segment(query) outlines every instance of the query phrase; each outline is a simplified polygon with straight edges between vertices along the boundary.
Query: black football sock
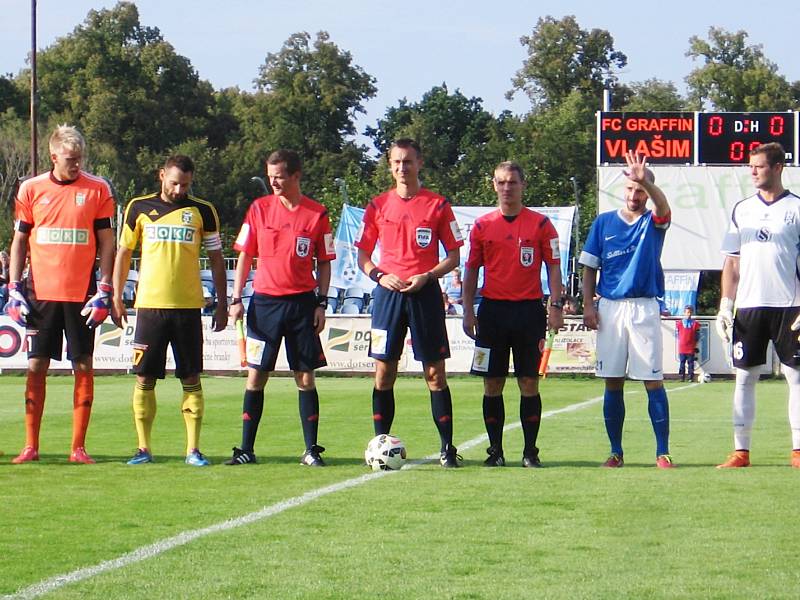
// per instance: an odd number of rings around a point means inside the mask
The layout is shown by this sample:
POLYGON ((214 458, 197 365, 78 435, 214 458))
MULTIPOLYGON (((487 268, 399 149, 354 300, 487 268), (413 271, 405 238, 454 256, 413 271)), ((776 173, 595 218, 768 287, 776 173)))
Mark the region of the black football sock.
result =
POLYGON ((504 420, 505 420, 504 403, 502 394, 498 396, 483 396, 483 415, 486 429, 489 439, 490 446, 494 447, 495 449, 502 450, 504 420))
POLYGON ((441 442, 441 450, 443 453, 448 445, 452 446, 453 431, 452 418, 452 402, 449 387, 447 387, 443 390, 439 391, 430 391, 431 405, 432 415, 440 436, 441 442))
POLYGON ((319 412, 319 400, 316 388, 314 389, 305 391, 301 390, 298 391, 299 403, 299 410, 306 450, 317 444, 319 412))
POLYGON ((254 445, 259 424, 263 413, 264 397, 264 390, 247 390, 246 388, 244 395, 242 420, 243 424, 242 429, 242 442, 241 449, 248 452, 254 452, 254 445))
POLYGON ((520 401, 520 417, 524 438, 524 445, 523 456, 537 457, 539 451, 536 446, 540 425, 542 407, 541 396, 538 394, 534 396, 521 396, 520 401))
POLYGON ((383 390, 373 389, 372 401, 373 415, 373 422, 375 435, 388 434, 390 432, 395 413, 395 401, 393 389, 383 390))

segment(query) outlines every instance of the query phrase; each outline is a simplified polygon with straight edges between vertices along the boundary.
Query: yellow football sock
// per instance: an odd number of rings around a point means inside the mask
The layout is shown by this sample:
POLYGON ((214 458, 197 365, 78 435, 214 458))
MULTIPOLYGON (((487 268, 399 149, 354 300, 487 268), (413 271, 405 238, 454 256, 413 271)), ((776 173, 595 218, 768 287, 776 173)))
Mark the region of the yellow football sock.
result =
POLYGON ((187 385, 183 386, 183 398, 181 408, 186 427, 187 435, 187 455, 195 449, 199 449, 199 443, 200 433, 204 411, 204 398, 201 383, 194 385, 187 385))
POLYGON ((138 447, 151 451, 151 434, 153 422, 156 414, 156 406, 155 383, 149 384, 141 384, 137 382, 134 389, 133 398, 133 405, 134 421, 138 438, 138 447))

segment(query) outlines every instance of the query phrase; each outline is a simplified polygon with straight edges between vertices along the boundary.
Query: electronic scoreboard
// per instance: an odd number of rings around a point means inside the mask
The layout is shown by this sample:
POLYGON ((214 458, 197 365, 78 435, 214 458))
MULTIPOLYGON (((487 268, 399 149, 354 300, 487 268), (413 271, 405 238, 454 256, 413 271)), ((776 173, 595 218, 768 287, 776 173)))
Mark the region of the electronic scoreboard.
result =
POLYGON ((597 112, 597 164, 624 163, 628 149, 647 156, 649 164, 718 165, 746 165, 749 161, 749 152, 760 144, 771 142, 780 143, 786 151, 786 165, 798 165, 798 111, 778 112, 597 112))

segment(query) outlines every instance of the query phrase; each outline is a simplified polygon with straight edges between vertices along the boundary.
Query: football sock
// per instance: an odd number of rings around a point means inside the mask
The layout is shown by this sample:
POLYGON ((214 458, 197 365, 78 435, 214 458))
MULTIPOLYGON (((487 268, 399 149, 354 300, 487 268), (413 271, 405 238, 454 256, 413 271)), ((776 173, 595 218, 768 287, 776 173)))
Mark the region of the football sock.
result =
POLYGON ((91 414, 93 400, 94 386, 93 370, 89 370, 88 372, 76 370, 74 374, 73 420, 72 450, 81 447, 85 447, 85 440, 91 414))
POLYGON ((756 366, 748 369, 736 369, 736 381, 734 390, 733 409, 734 443, 734 450, 750 450, 751 437, 755 414, 755 386, 759 378, 758 371, 760 367, 756 366))
POLYGON ((534 396, 521 396, 520 401, 520 419, 523 431, 524 439, 524 443, 523 456, 534 457, 538 456, 538 449, 536 446, 540 425, 542 407, 541 396, 537 394, 534 396))
POLYGON ((134 421, 137 433, 138 441, 138 447, 144 449, 151 450, 151 436, 152 428, 156 412, 155 382, 149 384, 145 383, 136 382, 133 395, 133 405, 134 421))
POLYGON ((246 389, 244 394, 242 423, 242 442, 241 449, 248 452, 254 452, 254 445, 260 421, 263 413, 264 401, 264 390, 252 390, 246 389))
POLYGON ((656 389, 647 389, 648 403, 648 411, 655 435, 656 439, 656 455, 660 456, 665 454, 669 454, 669 408, 666 390, 662 386, 656 389))
POLYGON ((431 405, 432 415, 440 436, 441 444, 441 451, 444 452, 447 446, 452 446, 453 431, 452 420, 452 402, 449 387, 439 391, 430 391, 431 405))
POLYGON ((489 439, 490 446, 502 450, 504 420, 505 420, 504 404, 503 395, 491 396, 483 395, 483 415, 486 429, 489 439))
POLYGON ((390 432, 395 413, 395 401, 393 389, 381 390, 373 389, 372 401, 373 411, 373 423, 375 435, 388 434, 390 432))
POLYGON ((46 372, 36 373, 28 371, 26 380, 25 399, 25 415, 26 441, 25 445, 38 450, 39 446, 39 434, 46 394, 46 372))
POLYGON ((306 450, 317 444, 319 412, 319 402, 318 393, 316 388, 311 390, 298 390, 299 404, 299 410, 306 450))
POLYGON ((183 396, 181 408, 187 432, 187 455, 195 449, 199 449, 199 443, 200 433, 204 411, 204 398, 201 383, 191 385, 183 385, 183 396))
POLYGON ((800 449, 800 371, 796 368, 782 365, 782 370, 786 379, 789 389, 789 394, 788 409, 793 449, 800 449))
POLYGON ((625 414, 625 406, 623 396, 623 390, 606 390, 604 394, 603 412, 607 434, 609 438, 612 453, 620 455, 623 455, 622 442, 622 437, 625 414))

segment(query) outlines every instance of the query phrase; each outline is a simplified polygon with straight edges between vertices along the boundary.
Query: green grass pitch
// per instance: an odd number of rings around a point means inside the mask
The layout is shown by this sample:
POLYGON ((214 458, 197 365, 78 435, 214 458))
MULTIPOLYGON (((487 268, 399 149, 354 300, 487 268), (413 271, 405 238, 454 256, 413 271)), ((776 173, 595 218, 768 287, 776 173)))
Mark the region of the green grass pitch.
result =
MULTIPOLYGON (((130 404, 133 377, 97 377, 94 414, 86 447, 99 463, 92 466, 67 464, 71 424, 72 377, 50 377, 42 432, 41 463, 15 466, 9 462, 24 443, 22 390, 24 377, 0 377, 0 498, 0 594, 12 595, 58 576, 92 568, 154 544, 155 555, 108 568, 80 580, 48 586, 47 598, 208 598, 455 598, 796 598, 800 592, 800 571, 792 564, 800 532, 796 507, 800 473, 789 467, 790 441, 783 381, 760 382, 751 469, 720 471, 713 468, 731 449, 731 381, 696 386, 668 383, 672 423, 672 452, 679 469, 660 472, 654 466, 654 444, 642 384, 627 383, 624 469, 598 469, 608 453, 600 402, 544 418, 539 443, 546 469, 521 469, 521 430, 506 431, 507 468, 483 469, 485 440, 463 447, 483 434, 480 380, 453 377, 456 445, 461 445, 465 468, 447 472, 431 461, 384 477, 367 477, 344 489, 313 498, 313 492, 369 474, 362 464, 364 447, 372 435, 370 395, 372 384, 369 378, 320 378, 320 440, 328 468, 312 469, 298 464, 303 447, 293 381, 278 377, 268 383, 265 411, 256 448, 260 464, 229 467, 220 464, 240 441, 242 378, 205 378, 206 411, 201 448, 215 464, 207 469, 184 465, 185 439, 176 380, 160 381, 154 436, 155 465, 126 466, 136 444, 130 404), (235 522, 167 550, 163 541, 273 507, 283 507, 307 493, 306 501, 237 527, 235 522)), ((430 415, 428 395, 420 378, 399 380, 394 432, 406 442, 412 460, 438 452, 438 439, 430 415)), ((548 378, 541 383, 545 411, 555 411, 600 396, 602 383, 592 379, 548 378)), ((516 383, 510 379, 505 392, 507 424, 518 422, 516 383)))

